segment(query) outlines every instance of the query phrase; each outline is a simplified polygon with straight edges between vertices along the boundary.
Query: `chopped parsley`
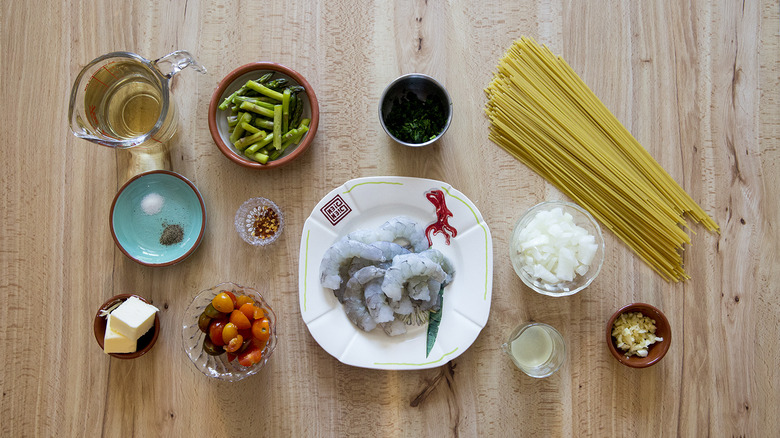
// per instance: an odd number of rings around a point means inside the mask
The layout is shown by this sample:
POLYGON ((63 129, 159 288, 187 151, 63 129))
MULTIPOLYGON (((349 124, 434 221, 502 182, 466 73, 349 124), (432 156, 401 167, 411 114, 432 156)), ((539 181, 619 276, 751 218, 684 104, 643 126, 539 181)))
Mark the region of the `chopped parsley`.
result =
POLYGON ((407 91, 407 93, 393 101, 392 108, 385 119, 385 123, 390 133, 402 142, 417 144, 426 142, 435 138, 443 129, 448 116, 441 99, 431 96, 425 101, 420 100, 414 93, 407 91))

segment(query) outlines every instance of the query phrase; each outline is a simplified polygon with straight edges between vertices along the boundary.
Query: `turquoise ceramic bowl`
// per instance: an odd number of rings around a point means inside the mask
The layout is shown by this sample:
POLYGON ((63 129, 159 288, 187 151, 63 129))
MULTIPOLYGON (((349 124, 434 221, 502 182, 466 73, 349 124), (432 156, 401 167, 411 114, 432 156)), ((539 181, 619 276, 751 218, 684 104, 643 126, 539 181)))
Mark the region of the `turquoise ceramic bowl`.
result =
POLYGON ((111 207, 110 222, 112 235, 116 244, 126 256, 145 266, 168 266, 182 261, 197 249, 203 237, 206 220, 205 206, 199 191, 189 180, 174 172, 163 170, 157 170, 137 175, 127 182, 118 192, 111 207), (169 230, 179 230, 174 225, 180 225, 181 238, 168 239, 164 245, 161 239, 166 228, 172 226, 169 230))

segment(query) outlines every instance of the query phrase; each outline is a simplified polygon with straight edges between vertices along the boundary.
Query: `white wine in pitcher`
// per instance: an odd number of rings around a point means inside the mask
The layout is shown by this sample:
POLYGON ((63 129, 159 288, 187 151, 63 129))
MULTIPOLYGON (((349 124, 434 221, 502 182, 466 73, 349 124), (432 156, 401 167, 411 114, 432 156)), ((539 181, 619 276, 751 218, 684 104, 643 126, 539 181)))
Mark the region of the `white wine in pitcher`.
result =
MULTIPOLYGON (((160 117, 162 106, 162 87, 151 71, 138 62, 110 62, 94 73, 86 87, 85 94, 85 103, 90 123, 105 135, 121 140, 136 138, 152 130, 160 117)), ((172 116, 166 118, 153 137, 156 141, 165 141, 173 120, 172 116)))

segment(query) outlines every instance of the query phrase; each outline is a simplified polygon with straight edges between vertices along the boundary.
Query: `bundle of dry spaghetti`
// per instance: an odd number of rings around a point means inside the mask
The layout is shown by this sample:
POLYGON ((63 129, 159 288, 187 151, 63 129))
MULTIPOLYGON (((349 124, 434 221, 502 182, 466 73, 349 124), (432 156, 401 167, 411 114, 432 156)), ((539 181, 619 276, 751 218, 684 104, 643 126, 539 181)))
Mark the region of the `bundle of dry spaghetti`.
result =
POLYGON ((667 280, 679 281, 689 278, 683 269, 682 252, 684 242, 690 244, 690 238, 683 229, 688 227, 684 215, 716 232, 719 227, 647 152, 595 95, 565 61, 531 39, 523 37, 520 41, 516 41, 501 60, 494 78, 485 91, 488 97, 486 112, 491 121, 489 138, 554 185, 589 212, 622 240, 642 259, 667 280))

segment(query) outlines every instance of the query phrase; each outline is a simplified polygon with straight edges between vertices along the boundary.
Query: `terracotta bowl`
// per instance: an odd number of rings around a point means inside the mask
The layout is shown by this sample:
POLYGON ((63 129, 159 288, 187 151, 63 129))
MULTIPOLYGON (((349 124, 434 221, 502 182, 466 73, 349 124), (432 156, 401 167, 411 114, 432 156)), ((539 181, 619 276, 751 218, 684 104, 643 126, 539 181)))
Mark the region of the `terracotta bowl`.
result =
MULTIPOLYGON (((111 356, 120 359, 133 359, 141 356, 147 353, 155 345, 160 333, 159 311, 155 316, 154 326, 149 331, 138 339, 137 344, 137 351, 130 353, 107 353, 111 356)), ((93 328, 96 340, 102 351, 104 344, 104 339, 107 323, 107 319, 101 315, 101 311, 106 310, 116 304, 124 301, 134 295, 144 302, 149 303, 145 298, 132 294, 119 294, 106 301, 99 309, 94 318, 93 328)))
POLYGON ((652 305, 641 303, 632 303, 621 308, 611 316, 606 325, 606 339, 608 348, 612 355, 622 364, 632 368, 644 368, 655 364, 661 360, 665 355, 670 347, 672 338, 670 325, 664 314, 658 309, 652 305), (663 338, 663 341, 652 344, 649 348, 647 357, 632 356, 626 357, 622 351, 617 348, 615 340, 612 336, 612 329, 616 319, 622 314, 629 312, 639 312, 643 315, 651 318, 655 320, 656 330, 656 336, 663 338))
POLYGON ((288 164, 303 154, 311 145, 317 131, 319 120, 319 110, 318 101, 312 87, 301 74, 283 65, 267 62, 256 62, 241 66, 230 73, 220 82, 213 94, 209 106, 208 119, 209 129, 213 140, 221 152, 232 161, 242 166, 254 169, 271 169, 280 167, 288 164), (302 138, 298 145, 292 145, 278 159, 261 164, 247 158, 232 145, 229 140, 230 135, 226 118, 229 114, 229 110, 219 110, 218 107, 225 99, 251 79, 256 79, 268 72, 275 72, 274 78, 287 78, 290 84, 296 84, 304 87, 305 92, 297 95, 302 98, 304 104, 302 118, 311 119, 308 131, 302 138))

